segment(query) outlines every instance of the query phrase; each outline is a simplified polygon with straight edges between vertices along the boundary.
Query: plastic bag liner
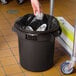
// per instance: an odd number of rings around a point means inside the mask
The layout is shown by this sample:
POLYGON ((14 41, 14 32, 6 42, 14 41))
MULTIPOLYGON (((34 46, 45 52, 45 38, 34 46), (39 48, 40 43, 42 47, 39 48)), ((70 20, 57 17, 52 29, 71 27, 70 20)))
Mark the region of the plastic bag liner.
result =
POLYGON ((53 66, 54 62, 53 64, 54 51, 55 37, 59 36, 61 33, 61 29, 59 25, 59 23, 55 17, 45 14, 44 15, 43 19, 42 20, 38 20, 34 18, 36 17, 32 14, 28 14, 24 16, 19 18, 20 19, 17 19, 14 25, 13 29, 16 33, 17 32, 18 35, 19 47, 20 63, 22 66, 24 68, 31 71, 37 71, 37 72, 46 70, 53 66), (45 24, 43 23, 47 24, 47 26, 45 30, 46 31, 36 31, 37 28, 41 26, 39 25, 45 24), (31 26, 34 30, 35 31, 30 31, 26 30, 26 26, 31 26))

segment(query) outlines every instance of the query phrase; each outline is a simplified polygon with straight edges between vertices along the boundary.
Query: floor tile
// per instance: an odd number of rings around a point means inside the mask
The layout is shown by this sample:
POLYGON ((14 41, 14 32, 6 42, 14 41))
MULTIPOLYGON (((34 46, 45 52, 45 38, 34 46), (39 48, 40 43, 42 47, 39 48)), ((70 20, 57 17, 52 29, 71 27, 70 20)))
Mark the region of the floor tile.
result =
POLYGON ((0 36, 2 36, 2 33, 0 31, 0 36))
POLYGON ((11 25, 10 27, 7 23, 7 26, 6 24, 1 26, 0 27, 1 32, 3 30, 11 29, 11 25))
POLYGON ((3 42, 5 42, 5 40, 3 36, 0 36, 0 43, 3 42))
POLYGON ((19 64, 21 69, 24 73, 28 70, 27 69, 22 67, 20 63, 19 64))
POLYGON ((65 76, 76 76, 76 72, 74 73, 73 73, 69 75, 62 75, 65 76))
POLYGON ((7 43, 6 42, 2 42, 1 44, 0 42, 0 49, 9 49, 9 47, 7 43))
POLYGON ((19 56, 15 56, 15 57, 17 61, 17 63, 20 63, 20 57, 19 56))
POLYGON ((5 76, 5 74, 2 67, 0 67, 0 76, 5 76))
POLYGON ((25 74, 27 76, 44 76, 42 72, 34 72, 28 71, 25 67, 25 69, 21 66, 20 66, 22 70, 25 74))
POLYGON ((0 13, 0 21, 2 22, 3 22, 4 18, 1 12, 0 13), (2 21, 1 21, 1 20, 2 20, 2 21))
MULTIPOLYGON (((2 16, 1 17, 2 13, 0 16, 0 26, 5 25, 9 25, 6 19, 2 16)), ((1 13, 1 12, 0 11, 0 13, 1 13)))
POLYGON ((20 66, 22 70, 25 74, 25 76, 43 76, 43 73, 41 72, 34 72, 28 71, 25 67, 25 70, 20 64, 20 66))
POLYGON ((5 36, 4 37, 8 43, 9 40, 10 41, 18 40, 17 37, 17 35, 15 34, 11 35, 5 36))
POLYGON ((7 21, 7 20, 4 19, 0 21, 0 30, 5 30, 6 29, 7 30, 11 28, 11 27, 7 21))
MULTIPOLYGON (((9 20, 9 21, 12 27, 13 27, 15 22, 17 18, 18 17, 15 17, 9 20)), ((10 16, 9 18, 11 18, 10 16)))
POLYGON ((53 66, 53 67, 48 70, 44 72, 43 71, 44 76, 50 76, 48 75, 53 76, 60 76, 60 74, 58 70, 53 66))
POLYGON ((2 66, 1 63, 0 61, 0 66, 2 66))
POLYGON ((16 41, 12 41, 8 42, 9 47, 12 48, 18 47, 18 41, 14 40, 16 41))
POLYGON ((17 48, 12 48, 12 51, 15 56, 19 56, 19 49, 17 48))
POLYGON ((8 66, 4 66, 5 71, 7 75, 7 76, 10 75, 18 73, 21 73, 22 72, 19 66, 17 65, 10 65, 8 66))
POLYGON ((19 73, 10 75, 8 76, 27 76, 23 73, 19 73))
POLYGON ((26 76, 43 76, 41 72, 40 73, 27 71, 25 73, 26 76))
POLYGON ((3 14, 2 13, 1 11, 0 14, 0 24, 7 24, 8 23, 3 14))
POLYGON ((17 63, 14 57, 12 56, 8 57, 4 57, 0 58, 0 61, 3 66, 15 64, 17 64, 17 63))
POLYGON ((0 57, 12 56, 12 54, 10 50, 11 49, 7 49, 5 50, 0 50, 0 57))
POLYGON ((11 35, 11 37, 14 33, 15 34, 12 30, 13 29, 10 29, 6 30, 1 30, 1 31, 4 36, 11 35))

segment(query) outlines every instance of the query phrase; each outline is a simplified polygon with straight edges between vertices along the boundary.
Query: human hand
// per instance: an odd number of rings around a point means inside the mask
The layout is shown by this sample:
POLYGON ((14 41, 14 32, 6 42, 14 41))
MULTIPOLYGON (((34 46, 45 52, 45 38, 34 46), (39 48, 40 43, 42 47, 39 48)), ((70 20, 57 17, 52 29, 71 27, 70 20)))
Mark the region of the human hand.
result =
POLYGON ((34 12, 34 15, 36 15, 36 13, 41 13, 42 9, 41 11, 41 6, 38 0, 31 0, 31 4, 34 12))

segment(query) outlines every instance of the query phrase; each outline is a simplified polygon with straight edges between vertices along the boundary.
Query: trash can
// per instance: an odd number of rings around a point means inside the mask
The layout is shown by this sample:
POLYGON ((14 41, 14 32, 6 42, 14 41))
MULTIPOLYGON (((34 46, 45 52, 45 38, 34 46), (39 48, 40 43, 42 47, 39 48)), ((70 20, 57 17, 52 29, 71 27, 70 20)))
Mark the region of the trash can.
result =
MULTIPOLYGON (((59 23, 55 17, 45 14, 45 16, 41 22, 42 22, 42 21, 47 24, 47 29, 44 31, 29 31, 25 29, 29 24, 32 25, 31 20, 33 19, 34 15, 32 14, 28 14, 26 15, 25 15, 17 20, 14 25, 13 29, 16 33, 17 31, 18 37, 19 47, 20 63, 22 66, 24 68, 28 70, 38 72, 46 70, 52 67, 54 63, 53 64, 54 58, 53 60, 54 56, 54 51, 55 37, 60 35, 61 33, 61 29, 59 25, 59 23)), ((35 26, 39 24, 38 23, 39 22, 41 21, 36 21, 38 22, 36 23, 34 21, 33 23, 33 27, 37 27, 35 26)))

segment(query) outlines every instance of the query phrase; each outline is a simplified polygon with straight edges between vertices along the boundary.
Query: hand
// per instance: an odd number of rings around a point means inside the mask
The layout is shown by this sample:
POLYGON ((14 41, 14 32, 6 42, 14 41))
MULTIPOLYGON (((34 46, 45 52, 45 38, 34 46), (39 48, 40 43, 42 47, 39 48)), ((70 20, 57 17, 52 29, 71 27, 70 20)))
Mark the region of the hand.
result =
POLYGON ((31 3, 34 13, 35 16, 37 11, 37 13, 41 13, 42 9, 41 11, 41 7, 40 4, 38 0, 31 0, 31 3))

